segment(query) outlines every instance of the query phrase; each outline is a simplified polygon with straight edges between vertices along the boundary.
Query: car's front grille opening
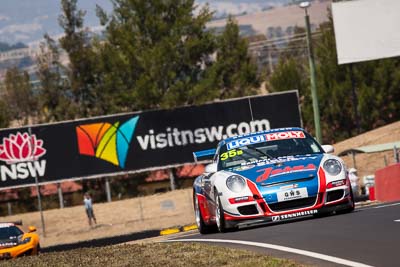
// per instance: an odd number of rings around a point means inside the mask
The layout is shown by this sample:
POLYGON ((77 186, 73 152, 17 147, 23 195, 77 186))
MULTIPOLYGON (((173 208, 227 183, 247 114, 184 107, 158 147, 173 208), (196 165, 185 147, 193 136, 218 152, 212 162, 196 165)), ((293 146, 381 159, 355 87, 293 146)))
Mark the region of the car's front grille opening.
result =
POLYGON ((309 207, 315 204, 316 200, 316 196, 312 197, 311 197, 293 200, 281 202, 274 203, 272 204, 268 204, 271 210, 274 211, 278 212, 279 211, 284 211, 293 209, 304 208, 309 207))
POLYGON ((324 193, 318 193, 318 200, 317 205, 318 205, 322 204, 324 197, 324 193))
POLYGON ((288 181, 278 182, 274 182, 268 181, 270 182, 261 183, 262 186, 267 187, 271 187, 281 185, 288 184, 299 183, 309 181, 315 178, 315 176, 314 175, 310 175, 312 176, 301 178, 300 178, 293 180, 293 179, 288 181))
POLYGON ((342 189, 338 190, 336 190, 328 192, 327 193, 327 202, 330 202, 338 200, 342 198, 344 194, 344 190, 342 189))
POLYGON ((256 207, 257 206, 253 204, 251 205, 247 205, 238 207, 238 210, 240 214, 245 215, 252 215, 257 214, 259 213, 256 207))
POLYGON ((263 202, 259 203, 259 204, 264 213, 267 211, 267 208, 265 203, 263 202))

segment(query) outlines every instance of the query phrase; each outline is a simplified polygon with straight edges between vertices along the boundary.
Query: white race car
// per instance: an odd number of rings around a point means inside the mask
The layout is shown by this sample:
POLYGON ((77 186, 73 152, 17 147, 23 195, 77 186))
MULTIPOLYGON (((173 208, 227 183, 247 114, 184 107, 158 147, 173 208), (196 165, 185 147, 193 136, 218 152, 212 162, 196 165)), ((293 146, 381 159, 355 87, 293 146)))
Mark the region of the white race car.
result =
POLYGON ((214 231, 217 227, 220 232, 224 232, 230 228, 235 228, 251 224, 292 219, 313 215, 318 216, 334 212, 341 213, 354 211, 354 201, 346 167, 340 158, 329 153, 333 153, 333 147, 329 145, 322 146, 306 132, 300 128, 281 128, 233 137, 221 141, 215 149, 193 152, 196 159, 212 157, 214 162, 206 166, 205 173, 196 178, 193 187, 193 196, 196 222, 200 233, 205 234, 214 231))

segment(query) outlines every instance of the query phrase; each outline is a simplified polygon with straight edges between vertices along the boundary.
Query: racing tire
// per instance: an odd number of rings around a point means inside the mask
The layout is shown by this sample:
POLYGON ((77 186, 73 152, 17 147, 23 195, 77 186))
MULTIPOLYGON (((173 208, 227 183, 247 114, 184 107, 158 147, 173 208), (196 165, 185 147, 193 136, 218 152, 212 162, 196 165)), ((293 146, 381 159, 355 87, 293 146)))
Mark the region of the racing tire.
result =
POLYGON ((228 231, 228 230, 226 226, 224 215, 224 211, 221 203, 219 195, 217 190, 215 190, 215 197, 216 195, 215 204, 215 218, 217 226, 219 232, 224 233, 228 231))
POLYGON ((196 224, 198 228, 198 231, 202 234, 208 234, 214 232, 215 229, 216 228, 206 224, 205 223, 200 209, 198 200, 195 194, 193 196, 194 204, 194 208, 196 224))

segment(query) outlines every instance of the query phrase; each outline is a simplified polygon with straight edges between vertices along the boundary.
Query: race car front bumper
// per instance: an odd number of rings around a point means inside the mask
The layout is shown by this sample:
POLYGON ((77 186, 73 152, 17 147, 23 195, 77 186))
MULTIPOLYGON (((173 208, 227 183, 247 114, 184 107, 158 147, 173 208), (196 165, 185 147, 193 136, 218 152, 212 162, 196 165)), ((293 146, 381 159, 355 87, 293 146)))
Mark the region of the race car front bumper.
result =
POLYGON ((287 213, 275 215, 267 216, 256 216, 252 218, 242 218, 244 219, 237 218, 233 218, 229 215, 225 217, 226 226, 229 228, 233 228, 238 227, 238 228, 250 226, 254 226, 259 224, 274 223, 291 220, 295 220, 304 219, 308 217, 321 215, 322 216, 334 212, 349 209, 353 204, 350 198, 346 198, 341 201, 337 203, 330 205, 325 205, 319 208, 313 209, 313 208, 305 210, 297 211, 292 211, 287 213))
POLYGON ((22 244, 15 246, 7 248, 0 249, 0 260, 7 259, 15 258, 20 256, 27 255, 31 255, 32 252, 36 252, 36 248, 33 243, 34 242, 30 242, 26 244, 22 244))

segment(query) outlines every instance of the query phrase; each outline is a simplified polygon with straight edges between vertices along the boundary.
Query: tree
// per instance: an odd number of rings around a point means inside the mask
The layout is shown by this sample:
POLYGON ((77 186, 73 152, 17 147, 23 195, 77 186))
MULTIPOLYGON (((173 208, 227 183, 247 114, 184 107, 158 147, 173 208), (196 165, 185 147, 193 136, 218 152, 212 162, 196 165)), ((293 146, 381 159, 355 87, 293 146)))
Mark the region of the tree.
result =
POLYGON ((6 101, 11 120, 17 120, 24 124, 28 124, 29 118, 33 119, 37 117, 37 98, 32 89, 30 82, 29 74, 25 71, 20 71, 15 67, 7 70, 5 77, 4 84, 5 91, 4 100, 6 101))
POLYGON ((288 45, 277 50, 279 54, 279 60, 277 65, 272 73, 267 78, 270 89, 273 92, 293 90, 298 90, 299 92, 300 99, 299 103, 303 122, 303 127, 313 135, 315 130, 313 119, 313 112, 310 88, 309 69, 306 44, 305 39, 300 37, 305 37, 305 28, 294 27, 294 38, 289 39, 288 45))
POLYGON ((199 103, 216 98, 222 99, 240 97, 250 95, 256 93, 256 89, 259 85, 259 80, 257 76, 257 67, 248 54, 248 45, 246 39, 242 39, 239 35, 239 26, 230 15, 227 21, 226 27, 221 35, 217 37, 216 61, 206 70, 205 79, 201 81, 194 92, 195 96, 195 102, 199 103))
POLYGON ((320 26, 321 35, 317 40, 315 49, 317 62, 317 85, 321 114, 321 124, 323 131, 324 140, 330 142, 339 141, 343 139, 348 138, 358 133, 357 119, 355 115, 354 109, 357 109, 359 115, 361 133, 400 119, 400 93, 398 89, 400 86, 400 62, 399 58, 384 59, 358 63, 353 63, 352 66, 346 65, 339 65, 338 66, 332 17, 330 21, 320 26), (358 105, 354 106, 352 90, 355 89, 358 105))
MULTIPOLYGON (((211 32, 206 31, 206 24, 212 16, 207 7, 197 10, 193 0, 168 1, 158 0, 143 1, 139 0, 113 0, 114 8, 113 12, 109 17, 102 9, 98 12, 106 29, 106 39, 103 51, 107 51, 107 54, 102 54, 104 60, 113 64, 119 63, 117 71, 113 71, 111 76, 108 68, 102 76, 105 80, 107 86, 123 85, 124 90, 122 94, 123 100, 130 110, 143 109, 167 108, 194 103, 190 93, 194 87, 204 75, 205 67, 214 49, 214 37, 211 32)), ((110 91, 108 87, 103 91, 110 91)), ((104 64, 102 68, 107 68, 104 64)))
POLYGON ((60 62, 60 58, 59 49, 55 41, 46 34, 44 43, 42 43, 40 47, 41 51, 40 55, 37 59, 37 74, 40 81, 39 100, 39 109, 41 112, 41 118, 44 122, 65 120, 75 118, 78 112, 78 107, 76 103, 72 101, 71 97, 72 93, 68 82, 63 75, 66 71, 65 67, 60 62))
POLYGON ((278 64, 274 72, 271 76, 269 81, 272 91, 279 91, 298 90, 303 95, 305 95, 308 88, 307 80, 302 70, 303 66, 294 58, 287 59, 281 59, 278 64))
POLYGON ((320 25, 320 30, 321 34, 315 43, 316 66, 317 80, 317 88, 321 119, 321 124, 322 134, 325 142, 331 142, 350 137, 356 133, 356 120, 353 114, 353 103, 351 95, 352 88, 349 70, 347 66, 337 65, 337 59, 335 39, 333 29, 333 22, 331 21, 320 25))
POLYGON ((64 69, 59 62, 59 57, 55 43, 47 38, 48 55, 44 54, 39 64, 40 76, 44 87, 41 102, 46 119, 61 119, 64 113, 66 118, 96 115, 147 109, 169 108, 203 102, 218 98, 236 97, 252 94, 258 83, 255 66, 247 54, 247 43, 239 37, 238 25, 229 20, 225 32, 217 39, 212 31, 206 30, 206 23, 213 17, 207 6, 197 11, 193 0, 166 1, 162 0, 141 1, 137 0, 114 0, 112 13, 108 14, 98 6, 97 13, 105 30, 103 37, 90 37, 90 33, 84 27, 84 12, 77 9, 77 0, 62 0, 62 14, 59 19, 60 24, 66 33, 60 40, 60 46, 69 56, 69 65, 64 69), (218 55, 214 61, 212 56, 216 51, 218 55), (64 74, 68 79, 60 79, 64 74), (215 64, 214 69, 208 69, 215 64))
MULTIPOLYGON (((319 29, 321 33, 318 37, 313 37, 313 43, 315 50, 317 81, 317 92, 319 104, 323 142, 331 143, 338 140, 352 136, 355 126, 355 121, 352 113, 351 82, 348 70, 345 66, 339 66, 337 63, 336 50, 332 22, 321 24, 319 29)), ((309 67, 306 55, 303 48, 304 41, 301 42, 296 40, 288 44, 288 48, 293 48, 298 47, 293 51, 302 51, 299 53, 285 53, 283 54, 277 67, 269 80, 271 86, 274 91, 279 91, 295 89, 299 89, 301 109, 304 127, 310 132, 314 133, 314 126, 312 102, 309 85, 309 67)), ((303 28, 296 29, 297 34, 303 32, 303 28)))
POLYGON ((358 100, 358 110, 361 115, 361 129, 364 130, 371 129, 399 120, 400 116, 400 60, 399 58, 391 58, 374 61, 359 63, 354 66, 358 100))
POLYGON ((10 119, 9 116, 9 111, 8 111, 6 103, 2 100, 0 100, 0 128, 5 128, 9 126, 10 119))
POLYGON ((95 67, 97 60, 96 53, 94 52, 88 30, 84 28, 84 20, 85 12, 77 9, 77 0, 61 0, 62 10, 62 14, 59 18, 59 24, 64 30, 65 35, 60 40, 61 47, 67 52, 69 59, 69 65, 66 71, 69 81, 72 94, 72 103, 79 107, 79 115, 85 117, 93 115, 95 109, 97 104, 96 94, 94 87, 96 80, 95 73, 96 75, 95 67))

